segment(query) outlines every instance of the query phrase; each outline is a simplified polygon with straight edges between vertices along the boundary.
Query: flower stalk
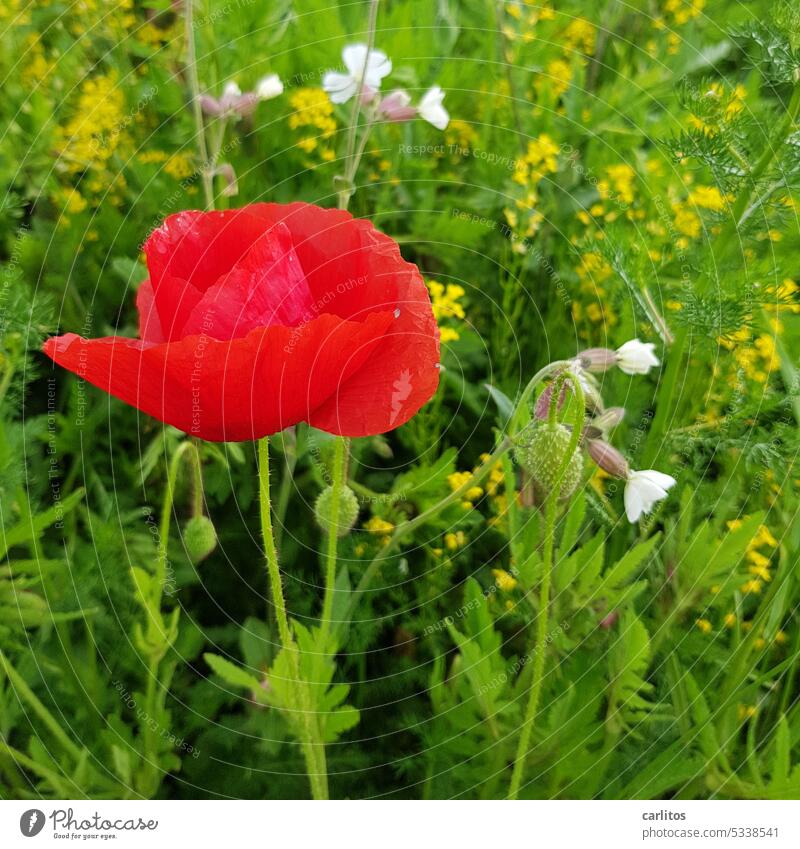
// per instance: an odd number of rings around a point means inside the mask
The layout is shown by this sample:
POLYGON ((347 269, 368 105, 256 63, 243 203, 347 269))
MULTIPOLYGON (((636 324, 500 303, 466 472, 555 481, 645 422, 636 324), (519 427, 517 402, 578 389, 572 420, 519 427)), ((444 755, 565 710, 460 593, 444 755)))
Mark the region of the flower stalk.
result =
MULTIPOLYGON (((549 612, 556 515, 560 486, 556 484, 548 493, 544 504, 545 522, 542 564, 542 576, 535 642, 531 648, 534 659, 533 670, 527 705, 514 763, 508 799, 517 799, 524 775, 525 764, 530 748, 530 740, 535 721, 543 681, 549 612)), ((579 444, 585 413, 584 394, 579 379, 566 370, 559 374, 551 397, 548 418, 549 424, 555 424, 561 388, 568 380, 576 399, 570 442, 561 463, 559 478, 563 476, 579 444)))
POLYGON ((271 511, 269 461, 269 437, 264 437, 258 441, 259 500, 263 543, 272 600, 282 647, 289 659, 293 677, 291 684, 296 694, 297 710, 302 714, 299 727, 306 768, 314 799, 328 799, 327 772, 324 745, 320 740, 308 686, 301 678, 299 649, 293 638, 289 622, 272 525, 271 511))

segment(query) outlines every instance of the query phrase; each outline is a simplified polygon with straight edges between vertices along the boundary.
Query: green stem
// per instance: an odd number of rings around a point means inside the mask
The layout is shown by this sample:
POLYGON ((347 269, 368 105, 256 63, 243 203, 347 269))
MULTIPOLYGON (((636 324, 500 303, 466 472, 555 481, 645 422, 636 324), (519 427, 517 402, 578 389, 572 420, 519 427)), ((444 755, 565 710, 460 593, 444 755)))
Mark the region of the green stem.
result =
MULTIPOLYGON (((796 84, 786 114, 774 136, 756 162, 748 176, 747 184, 740 193, 732 208, 730 217, 712 244, 711 251, 715 270, 719 268, 732 242, 734 236, 738 233, 741 222, 757 184, 772 162, 800 113, 800 84, 796 84)), ((655 416, 652 423, 643 457, 642 465, 646 467, 652 464, 659 452, 669 416, 674 414, 674 401, 679 375, 683 373, 683 363, 686 346, 690 336, 688 327, 684 324, 677 331, 664 378, 658 392, 655 416)), ((698 291, 702 294, 707 290, 711 277, 700 280, 698 291)))
POLYGON ((562 385, 569 380, 577 401, 570 441, 556 478, 557 482, 545 498, 545 524, 543 554, 542 578, 535 645, 531 648, 534 660, 529 696, 512 773, 509 799, 517 799, 522 782, 543 681, 549 613, 556 514, 561 479, 578 447, 585 416, 585 399, 579 380, 569 372, 562 372, 556 380, 551 397, 548 418, 552 424, 555 420, 562 385))
POLYGON ((192 102, 192 107, 196 128, 197 141, 201 159, 201 169, 200 173, 203 187, 206 209, 214 209, 213 184, 213 167, 209 159, 205 133, 205 127, 200 100, 200 88, 196 62, 196 51, 193 18, 195 0, 186 0, 185 7, 185 31, 187 58, 187 72, 192 102))
POLYGON ((493 467, 511 447, 512 441, 507 437, 502 440, 494 451, 465 483, 442 500, 414 518, 398 524, 388 541, 381 547, 367 567, 351 597, 347 610, 343 618, 346 623, 350 621, 360 598, 367 591, 387 556, 395 549, 402 538, 434 518, 443 510, 462 499, 469 489, 479 484, 486 478, 493 467))
POLYGON ((297 710, 302 714, 298 727, 313 797, 319 799, 328 799, 328 787, 324 745, 320 740, 308 686, 301 678, 299 650, 293 638, 288 618, 272 524, 271 513, 269 459, 269 437, 264 437, 258 441, 258 460, 260 512, 263 542, 271 595, 282 646, 290 662, 293 679, 290 683, 296 692, 297 710))
MULTIPOLYGON (((364 78, 369 57, 374 47, 377 15, 380 0, 371 0, 367 30, 367 51, 365 55, 365 63, 360 76, 351 113, 350 126, 348 130, 345 158, 345 185, 338 193, 338 203, 339 209, 346 210, 354 190, 352 183, 357 170, 360 157, 355 157, 356 136, 364 84, 364 78)), ((361 153, 366 142, 364 137, 361 153)), ((365 137, 369 130, 369 125, 365 131, 365 137)))
POLYGON ((159 762, 155 720, 158 715, 160 664, 166 650, 168 630, 161 615, 161 607, 168 566, 168 544, 178 472, 183 455, 191 450, 197 457, 197 447, 188 439, 178 446, 169 464, 160 518, 155 580, 153 584, 153 595, 148 604, 147 643, 149 654, 147 661, 147 679, 145 685, 145 707, 141 730, 143 735, 145 768, 142 789, 144 795, 150 796, 158 789, 159 762))
POLYGON ((351 597, 344 619, 346 623, 350 621, 360 598, 369 588, 385 559, 398 545, 402 538, 437 516, 450 505, 461 500, 469 489, 481 483, 488 475, 493 467, 509 451, 513 444, 513 438, 525 424, 526 416, 530 415, 528 404, 537 386, 547 377, 569 366, 567 361, 557 361, 542 368, 533 376, 521 393, 509 421, 507 435, 501 439, 494 451, 463 485, 413 519, 402 522, 395 529, 388 541, 381 547, 367 567, 351 597))
POLYGON ((345 469, 347 441, 343 438, 335 438, 334 443, 333 476, 332 481, 331 511, 333 532, 328 532, 327 539, 324 598, 321 622, 321 643, 323 651, 327 651, 328 636, 331 630, 333 606, 335 591, 339 513, 345 474, 345 469))

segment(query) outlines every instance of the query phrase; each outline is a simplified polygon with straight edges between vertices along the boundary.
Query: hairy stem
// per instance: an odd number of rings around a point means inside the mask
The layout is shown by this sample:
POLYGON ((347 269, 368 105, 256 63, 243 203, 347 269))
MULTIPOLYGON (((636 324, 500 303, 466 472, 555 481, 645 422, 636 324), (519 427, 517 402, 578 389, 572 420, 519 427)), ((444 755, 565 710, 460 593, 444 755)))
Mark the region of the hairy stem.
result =
POLYGON ((296 694, 297 709, 302 715, 297 725, 306 764, 306 769, 314 799, 328 799, 327 773, 324 746, 321 742, 307 684, 301 679, 299 650, 293 638, 288 618, 272 524, 271 513, 269 459, 269 437, 264 437, 258 443, 259 498, 263 543, 273 607, 282 646, 289 660, 293 679, 290 683, 296 694))
POLYGON ((327 643, 331 628, 336 576, 339 513, 344 482, 347 447, 347 440, 338 436, 334 442, 334 452, 331 506, 332 532, 328 532, 325 562, 325 582, 323 606, 321 621, 322 645, 323 651, 327 651, 327 643))
POLYGON ((585 415, 585 401, 582 388, 577 378, 569 372, 562 372, 556 380, 551 397, 548 418, 552 424, 555 419, 562 385, 568 380, 577 400, 572 426, 571 437, 554 486, 547 495, 545 502, 545 522, 542 575, 537 623, 536 640, 530 651, 533 655, 534 663, 528 701, 513 768, 509 795, 509 799, 517 799, 524 776, 525 764, 530 748, 530 741, 536 717, 543 680, 548 632, 550 596, 556 515, 561 479, 578 447, 585 415))

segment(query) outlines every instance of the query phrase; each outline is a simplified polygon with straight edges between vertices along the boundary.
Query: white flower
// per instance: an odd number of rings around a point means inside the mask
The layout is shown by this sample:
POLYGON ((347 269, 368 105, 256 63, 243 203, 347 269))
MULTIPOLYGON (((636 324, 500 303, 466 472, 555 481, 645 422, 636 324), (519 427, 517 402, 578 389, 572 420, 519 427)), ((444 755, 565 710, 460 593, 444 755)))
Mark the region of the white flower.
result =
POLYGON ((624 494, 624 503, 628 520, 633 524, 644 514, 649 513, 655 503, 665 498, 669 489, 676 483, 675 479, 668 475, 654 470, 646 470, 642 471, 631 471, 628 476, 624 494))
POLYGON ((616 363, 624 373, 631 375, 642 375, 647 374, 651 367, 656 367, 661 364, 654 351, 655 347, 654 343, 642 343, 636 338, 623 344, 616 352, 616 363))
POLYGON ((445 130, 449 122, 449 114, 443 106, 444 93, 441 88, 437 85, 428 90, 421 100, 418 107, 418 112, 421 117, 439 130, 445 130))
POLYGON ((392 64, 384 52, 374 49, 368 53, 367 44, 354 44, 344 47, 342 54, 343 61, 348 73, 328 72, 323 78, 323 87, 333 103, 341 104, 346 102, 356 94, 363 74, 363 87, 374 90, 379 89, 383 78, 392 72, 392 64))
POLYGON ((271 74, 264 77, 258 82, 255 92, 261 100, 268 100, 280 95, 284 92, 284 87, 282 82, 277 74, 271 74))

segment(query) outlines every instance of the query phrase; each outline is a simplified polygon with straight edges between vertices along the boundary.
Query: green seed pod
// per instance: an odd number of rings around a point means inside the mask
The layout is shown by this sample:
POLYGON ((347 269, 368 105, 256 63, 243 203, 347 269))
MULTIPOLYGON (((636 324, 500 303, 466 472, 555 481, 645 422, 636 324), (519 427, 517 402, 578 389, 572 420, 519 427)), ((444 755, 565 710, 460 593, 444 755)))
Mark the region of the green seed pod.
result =
POLYGON ((217 546, 217 537, 214 525, 210 519, 202 514, 189 519, 184 529, 183 540, 186 551, 192 563, 197 564, 210 555, 217 546))
MULTIPOLYGON (((536 487, 544 497, 559 483, 559 471, 562 465, 571 440, 570 431, 561 424, 542 423, 524 432, 515 446, 514 453, 515 459, 531 476, 536 487)), ((576 449, 560 478, 561 487, 559 497, 563 499, 571 495, 579 484, 583 469, 583 456, 576 449)))
POLYGON ((332 514, 333 486, 328 486, 318 497, 315 506, 315 519, 324 532, 329 534, 335 525, 338 538, 346 536, 354 525, 359 514, 359 504, 355 494, 348 486, 343 486, 340 493, 338 516, 338 522, 334 520, 332 514))

